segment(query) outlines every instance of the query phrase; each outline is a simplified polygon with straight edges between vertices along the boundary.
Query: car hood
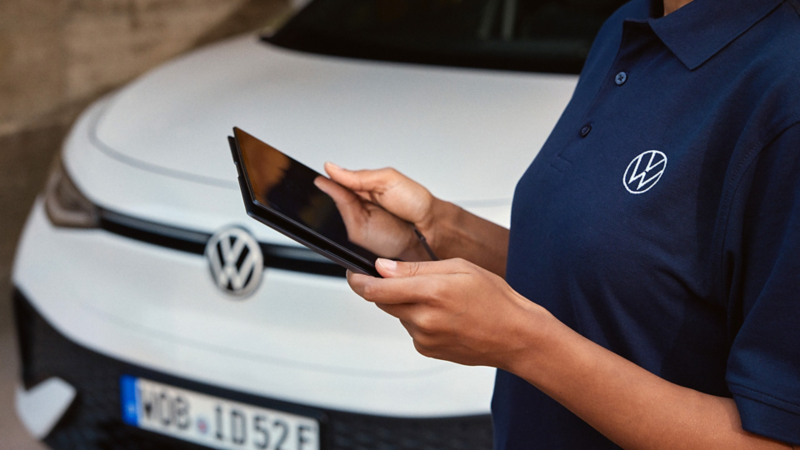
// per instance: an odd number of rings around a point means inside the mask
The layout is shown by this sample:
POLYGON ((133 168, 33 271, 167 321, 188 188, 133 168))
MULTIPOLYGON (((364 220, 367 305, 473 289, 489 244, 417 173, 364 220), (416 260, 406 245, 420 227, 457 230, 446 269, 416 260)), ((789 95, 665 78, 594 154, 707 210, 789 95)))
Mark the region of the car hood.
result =
POLYGON ((127 163, 168 176, 235 188, 237 175, 225 140, 235 125, 320 171, 325 160, 350 168, 394 167, 425 185, 436 195, 468 207, 509 205, 516 182, 543 143, 569 99, 577 79, 573 76, 552 75, 423 66, 347 59, 291 51, 245 36, 197 51, 169 63, 130 84, 115 95, 94 128, 96 142, 108 152, 127 163))

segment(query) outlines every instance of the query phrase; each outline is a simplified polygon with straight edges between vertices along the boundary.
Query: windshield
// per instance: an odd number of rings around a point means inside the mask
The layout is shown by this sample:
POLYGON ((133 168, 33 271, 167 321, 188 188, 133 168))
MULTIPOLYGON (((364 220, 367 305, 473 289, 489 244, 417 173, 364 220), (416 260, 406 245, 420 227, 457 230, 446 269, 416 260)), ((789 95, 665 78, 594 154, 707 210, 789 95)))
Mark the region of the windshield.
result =
POLYGON ((430 64, 558 73, 579 73, 595 36, 603 22, 626 1, 622 0, 316 0, 306 7, 275 35, 263 38, 277 45, 303 51, 349 57, 430 64))

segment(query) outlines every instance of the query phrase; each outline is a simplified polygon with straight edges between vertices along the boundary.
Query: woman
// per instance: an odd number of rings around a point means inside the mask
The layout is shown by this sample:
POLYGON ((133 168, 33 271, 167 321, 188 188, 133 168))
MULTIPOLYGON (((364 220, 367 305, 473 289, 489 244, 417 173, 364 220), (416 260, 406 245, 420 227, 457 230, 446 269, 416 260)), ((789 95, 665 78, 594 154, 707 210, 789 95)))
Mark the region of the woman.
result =
POLYGON ((470 365, 486 365, 499 368, 492 407, 496 449, 659 448, 785 449, 800 445, 800 210, 800 2, 796 0, 633 0, 612 16, 599 33, 572 100, 549 139, 516 187, 510 232, 432 196, 426 189, 391 169, 352 172, 327 164, 329 177, 355 194, 321 178, 317 185, 335 199, 353 240, 382 255, 396 255, 408 263, 379 258, 376 266, 384 279, 349 273, 348 280, 353 290, 402 322, 422 355, 470 365), (420 231, 441 261, 429 261, 408 221, 420 231))

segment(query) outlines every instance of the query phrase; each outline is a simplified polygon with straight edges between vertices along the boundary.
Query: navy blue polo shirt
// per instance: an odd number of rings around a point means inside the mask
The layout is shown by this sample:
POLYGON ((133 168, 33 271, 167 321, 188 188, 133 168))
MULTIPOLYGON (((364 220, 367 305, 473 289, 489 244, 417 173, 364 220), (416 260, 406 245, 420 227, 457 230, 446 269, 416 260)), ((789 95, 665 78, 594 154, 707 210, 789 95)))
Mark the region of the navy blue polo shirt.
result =
MULTIPOLYGON (((610 18, 599 33, 571 101, 552 134, 517 185, 513 204, 507 278, 513 289, 547 309, 575 331, 670 382, 716 396, 734 398, 745 430, 789 443, 800 444, 800 0, 697 0, 663 18, 661 1, 632 0, 610 18)), ((600 449, 617 447, 566 409, 517 376, 499 370, 492 405, 497 449, 600 449)))

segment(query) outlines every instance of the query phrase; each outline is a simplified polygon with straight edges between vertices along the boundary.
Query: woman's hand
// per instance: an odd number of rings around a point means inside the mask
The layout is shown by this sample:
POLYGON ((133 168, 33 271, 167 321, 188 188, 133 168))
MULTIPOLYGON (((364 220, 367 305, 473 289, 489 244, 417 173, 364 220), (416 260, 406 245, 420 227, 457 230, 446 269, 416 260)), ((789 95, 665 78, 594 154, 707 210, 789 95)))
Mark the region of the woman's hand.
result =
POLYGON ((327 178, 321 176, 315 179, 315 185, 333 199, 341 215, 346 227, 349 240, 379 256, 409 260, 418 259, 419 253, 412 251, 418 243, 411 224, 402 220, 379 206, 366 200, 327 178))
POLYGON ((383 279, 348 272, 348 281, 352 289, 358 294, 400 320, 413 339, 417 351, 426 356, 468 365, 484 365, 503 368, 516 359, 521 351, 532 343, 520 340, 521 330, 531 325, 531 320, 548 317, 549 313, 516 293, 502 278, 463 259, 455 259, 433 262, 401 262, 379 259, 376 266, 383 279))
POLYGON ((439 258, 445 259, 457 257, 465 259, 500 276, 504 276, 509 234, 507 229, 468 212, 454 204, 436 198, 424 187, 393 169, 349 171, 327 162, 325 168, 331 180, 320 177, 315 182, 318 187, 333 198, 345 222, 350 240, 380 256, 409 261, 426 261, 431 259, 413 231, 411 224, 424 236, 428 244, 439 258))
POLYGON ((393 169, 350 171, 341 168, 331 163, 326 163, 325 168, 331 178, 318 177, 314 184, 333 199, 343 218, 350 240, 380 256, 410 260, 425 260, 429 259, 413 230, 415 225, 419 228, 431 222, 431 208, 434 198, 425 188, 393 169))
POLYGON ((500 277, 464 260, 455 259, 432 262, 404 263, 379 259, 376 266, 383 279, 348 272, 348 281, 355 292, 400 320, 413 338, 416 349, 423 355, 467 365, 483 365, 501 368, 523 378, 561 404, 623 448, 650 449, 792 449, 788 445, 743 430, 737 407, 733 399, 708 395, 664 380, 575 332, 542 308, 517 294, 500 277))
POLYGON ((362 198, 380 206, 399 218, 415 225, 421 230, 430 228, 433 217, 433 207, 436 199, 426 188, 392 168, 352 171, 341 168, 329 162, 325 164, 325 169, 332 180, 354 192, 362 198))

